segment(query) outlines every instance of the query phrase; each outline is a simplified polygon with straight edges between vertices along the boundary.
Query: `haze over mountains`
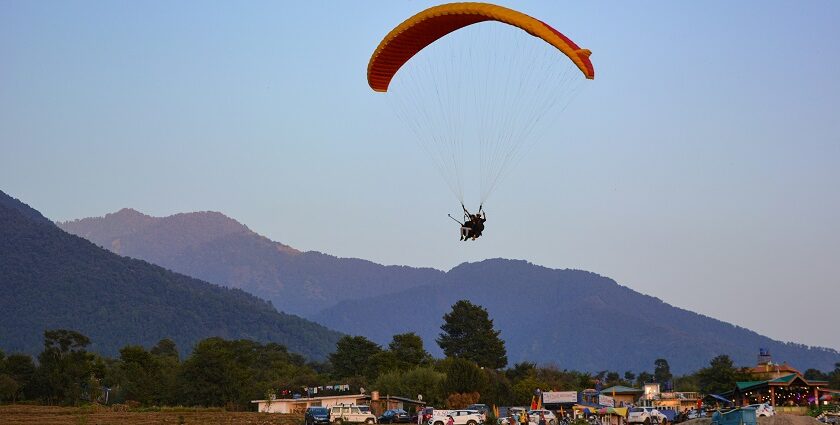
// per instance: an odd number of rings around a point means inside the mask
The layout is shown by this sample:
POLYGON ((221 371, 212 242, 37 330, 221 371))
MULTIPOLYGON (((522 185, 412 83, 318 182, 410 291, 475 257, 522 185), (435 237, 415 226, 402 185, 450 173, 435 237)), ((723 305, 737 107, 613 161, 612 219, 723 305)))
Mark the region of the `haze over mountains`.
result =
MULTIPOLYGON (((666 304, 655 297, 640 294, 605 277, 579 270, 554 270, 519 261, 497 259, 459 266, 446 273, 437 270, 382 266, 363 260, 338 258, 315 252, 302 252, 260 236, 243 225, 219 213, 187 213, 162 218, 150 217, 129 209, 102 217, 59 223, 64 229, 124 255, 135 256, 215 283, 239 287, 270 300, 282 310, 298 312, 332 329, 368 337, 384 345, 396 333, 413 331, 421 335, 432 354, 441 355, 435 341, 444 315, 458 299, 469 299, 487 308, 506 342, 510 362, 529 361, 555 364, 562 368, 585 370, 651 370, 655 358, 666 357, 675 372, 689 372, 705 366, 717 354, 730 354, 738 365, 753 365, 759 347, 768 348, 777 361, 785 361, 803 370, 812 367, 829 371, 840 358, 836 350, 780 342, 739 327, 666 304)), ((715 294, 709 294, 709 302, 714 302, 715 294)))
POLYGON ((360 259, 339 258, 317 252, 302 252, 259 235, 240 223, 217 212, 203 212, 179 214, 167 217, 152 217, 131 209, 124 209, 107 216, 57 223, 65 231, 85 238, 118 254, 145 260, 178 272, 221 285, 242 289, 270 301, 281 311, 294 314, 311 315, 345 300, 360 299, 374 295, 394 293, 441 278, 443 272, 434 269, 397 266, 384 266, 360 259))
POLYGON ((269 303, 238 289, 228 289, 169 271, 141 260, 115 255, 81 238, 64 232, 32 208, 0 191, 0 349, 6 352, 39 353, 43 347, 43 334, 46 329, 73 329, 86 335, 92 339, 91 350, 112 356, 127 344, 140 344, 149 347, 164 338, 172 338, 182 351, 189 351, 195 342, 213 335, 231 339, 245 338, 263 342, 276 342, 312 359, 325 359, 327 354, 333 351, 340 334, 299 317, 277 312, 269 303))

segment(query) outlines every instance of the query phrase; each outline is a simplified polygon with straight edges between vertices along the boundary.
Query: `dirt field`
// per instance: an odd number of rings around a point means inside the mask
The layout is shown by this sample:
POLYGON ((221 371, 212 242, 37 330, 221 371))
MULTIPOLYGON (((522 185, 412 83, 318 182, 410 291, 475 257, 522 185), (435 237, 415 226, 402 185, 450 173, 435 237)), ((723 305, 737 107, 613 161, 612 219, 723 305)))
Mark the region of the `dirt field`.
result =
POLYGON ((47 406, 5 405, 0 407, 0 424, 7 425, 37 424, 42 425, 138 425, 142 424, 193 425, 207 424, 216 425, 301 425, 303 416, 247 412, 227 412, 216 409, 167 408, 157 412, 129 411, 121 411, 107 407, 86 407, 82 408, 47 406))
MULTIPOLYGON (((766 417, 758 418, 758 425, 823 425, 823 424, 811 417, 805 416, 800 416, 785 414, 778 414, 772 417, 766 417)), ((711 418, 702 418, 683 422, 679 425, 711 425, 711 418)))

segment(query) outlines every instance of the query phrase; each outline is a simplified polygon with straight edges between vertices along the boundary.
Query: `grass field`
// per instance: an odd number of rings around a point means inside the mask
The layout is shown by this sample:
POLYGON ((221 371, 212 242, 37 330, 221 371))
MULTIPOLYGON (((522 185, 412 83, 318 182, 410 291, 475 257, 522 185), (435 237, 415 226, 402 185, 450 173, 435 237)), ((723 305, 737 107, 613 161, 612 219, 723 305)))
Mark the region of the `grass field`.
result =
POLYGON ((29 405, 0 405, 0 424, 5 425, 33 424, 46 425, 136 425, 144 424, 191 425, 205 424, 220 425, 300 425, 303 421, 301 415, 272 414, 251 412, 229 412, 218 409, 163 408, 158 411, 150 411, 141 409, 124 411, 107 407, 93 406, 81 407, 35 406, 29 405))

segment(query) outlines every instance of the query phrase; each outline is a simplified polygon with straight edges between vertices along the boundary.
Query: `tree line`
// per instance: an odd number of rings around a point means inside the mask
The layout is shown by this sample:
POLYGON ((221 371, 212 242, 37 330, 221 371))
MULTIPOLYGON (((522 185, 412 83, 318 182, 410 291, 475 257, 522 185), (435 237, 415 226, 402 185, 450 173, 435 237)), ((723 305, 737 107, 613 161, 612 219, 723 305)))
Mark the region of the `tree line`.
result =
MULTIPOLYGON (((527 361, 508 366, 505 345, 484 308, 462 299, 445 316, 437 342, 447 357, 435 360, 426 350, 422 339, 414 333, 397 334, 385 348, 361 336, 343 336, 326 362, 311 362, 276 343, 261 343, 245 339, 231 340, 215 337, 198 342, 187 357, 182 360, 174 341, 165 338, 149 349, 138 345, 128 345, 119 350, 119 356, 110 358, 86 351, 91 342, 88 337, 72 330, 49 330, 44 333, 44 349, 36 358, 23 354, 0 355, 0 400, 9 402, 34 401, 49 404, 75 405, 94 402, 124 403, 140 406, 182 405, 223 407, 230 410, 253 410, 250 400, 263 399, 285 388, 295 389, 305 395, 301 388, 346 383, 355 391, 364 388, 379 391, 381 395, 420 396, 431 405, 458 408, 477 402, 500 405, 527 405, 536 389, 564 391, 616 385, 639 386, 648 382, 658 382, 675 391, 723 392, 734 388, 736 381, 749 379, 742 368, 736 367, 728 356, 721 355, 711 360, 708 366, 690 374, 674 377, 665 358, 656 359, 652 371, 601 371, 593 373, 562 369, 555 365, 539 366, 527 361)), ((839 362, 833 371, 825 372, 810 369, 805 373, 806 379, 829 380, 831 388, 840 388, 840 366, 839 362)))

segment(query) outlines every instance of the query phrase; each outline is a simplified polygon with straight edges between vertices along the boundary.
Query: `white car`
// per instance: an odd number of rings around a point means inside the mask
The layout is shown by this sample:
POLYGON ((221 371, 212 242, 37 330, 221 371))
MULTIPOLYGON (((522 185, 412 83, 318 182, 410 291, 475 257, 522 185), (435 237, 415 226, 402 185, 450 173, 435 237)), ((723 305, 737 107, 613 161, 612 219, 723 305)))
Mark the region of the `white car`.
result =
POLYGON ((753 404, 746 407, 756 408, 756 417, 767 417, 774 416, 775 412, 774 408, 770 405, 766 403, 762 403, 760 404, 753 404))
POLYGON ((438 415, 436 410, 435 415, 428 423, 430 425, 446 425, 448 420, 448 416, 452 416, 455 425, 478 425, 483 423, 482 414, 476 410, 451 410, 446 412, 446 414, 438 415))
POLYGON ((376 418, 368 409, 366 412, 362 410, 362 407, 355 405, 343 405, 339 406, 334 406, 330 408, 329 417, 329 421, 334 424, 355 423, 376 424, 376 418))
MULTIPOLYGON (((557 425, 558 421, 556 415, 552 411, 544 409, 528 410, 529 418, 529 425, 538 425, 541 412, 545 417, 547 425, 557 425)), ((515 408, 508 409, 508 416, 499 418, 499 425, 508 425, 509 421, 509 415, 512 413, 517 416, 526 410, 525 409, 515 408)))
POLYGON ((558 423, 556 415, 552 411, 544 409, 538 409, 536 410, 532 410, 528 412, 530 418, 530 422, 533 423, 539 424, 540 418, 540 414, 543 414, 545 418, 548 425, 555 425, 558 423))
POLYGON ((638 423, 647 425, 656 424, 663 424, 667 423, 667 417, 657 409, 653 407, 634 407, 628 412, 627 423, 638 423))

